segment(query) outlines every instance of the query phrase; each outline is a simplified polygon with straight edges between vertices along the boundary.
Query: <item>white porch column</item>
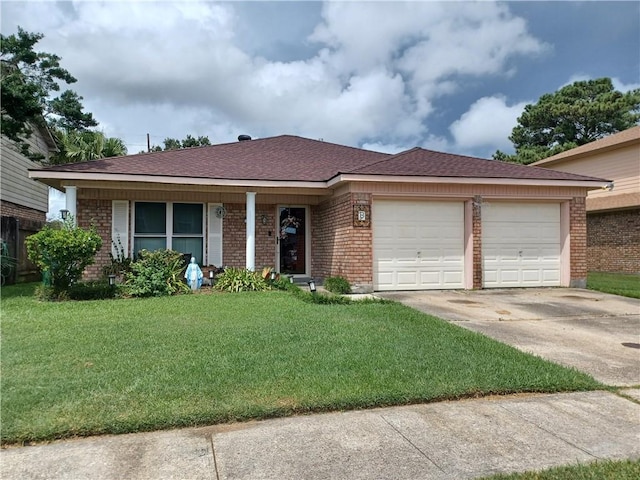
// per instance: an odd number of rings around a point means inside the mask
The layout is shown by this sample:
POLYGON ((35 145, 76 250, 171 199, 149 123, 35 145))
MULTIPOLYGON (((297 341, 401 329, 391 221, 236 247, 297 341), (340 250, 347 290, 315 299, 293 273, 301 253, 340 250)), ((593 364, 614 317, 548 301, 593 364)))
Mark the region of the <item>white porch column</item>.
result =
POLYGON ((77 225, 77 186, 65 186, 66 200, 65 207, 67 211, 68 209, 70 216, 71 214, 75 225, 77 225))
POLYGON ((246 268, 251 271, 255 271, 255 219, 256 215, 255 210, 255 204, 256 192, 247 192, 246 195, 246 268))

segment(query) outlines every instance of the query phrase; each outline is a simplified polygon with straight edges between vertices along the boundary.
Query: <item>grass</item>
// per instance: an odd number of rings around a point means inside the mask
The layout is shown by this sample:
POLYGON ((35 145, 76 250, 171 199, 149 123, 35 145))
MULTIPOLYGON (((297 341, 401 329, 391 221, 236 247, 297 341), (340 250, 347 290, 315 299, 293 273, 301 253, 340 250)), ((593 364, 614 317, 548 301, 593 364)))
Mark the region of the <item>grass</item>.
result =
POLYGON ((549 392, 598 389, 603 386, 587 375, 555 364, 393 302, 322 305, 305 302, 290 293, 283 291, 188 295, 162 298, 50 303, 39 302, 32 297, 33 286, 15 286, 2 288, 2 405, 2 443, 17 443, 107 433, 121 433, 272 417, 310 412, 359 408, 518 392, 549 392))
POLYGON ((597 272, 588 272, 587 288, 593 290, 634 298, 640 298, 640 275, 636 274, 625 274, 597 272))
POLYGON ((529 472, 509 474, 510 475, 501 474, 489 477, 485 480, 603 480, 607 479, 614 480, 635 480, 640 478, 640 460, 622 460, 620 461, 600 461, 589 464, 558 467, 538 472, 529 472))

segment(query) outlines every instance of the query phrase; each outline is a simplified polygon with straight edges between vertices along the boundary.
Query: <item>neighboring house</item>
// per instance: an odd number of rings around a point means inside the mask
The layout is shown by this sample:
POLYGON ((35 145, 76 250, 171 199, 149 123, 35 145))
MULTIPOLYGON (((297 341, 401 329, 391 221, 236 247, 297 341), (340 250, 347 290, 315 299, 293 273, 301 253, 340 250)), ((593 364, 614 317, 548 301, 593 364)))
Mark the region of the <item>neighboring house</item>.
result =
POLYGON ((111 242, 119 240, 128 254, 134 256, 142 249, 169 248, 194 255, 207 274, 206 266, 275 267, 278 272, 304 278, 346 277, 357 291, 481 288, 485 287, 584 286, 586 281, 586 230, 585 199, 588 190, 605 186, 605 180, 546 169, 437 152, 416 148, 394 155, 385 154, 292 136, 283 136, 187 149, 141 154, 31 170, 29 176, 67 192, 67 207, 82 226, 96 225, 104 241, 96 263, 86 272, 88 277, 100 275, 101 266, 108 262, 111 242))
POLYGON ((587 221, 587 267, 589 271, 635 273, 640 273, 640 125, 596 141, 561 153, 537 162, 533 165, 564 172, 569 172, 610 179, 614 187, 590 191, 586 199, 587 221))
MULTIPOLYGON (((46 213, 48 209, 48 187, 40 182, 35 181, 29 177, 28 170, 40 165, 24 156, 13 142, 2 135, 0 154, 0 205, 2 241, 7 243, 10 256, 17 260, 17 267, 8 280, 11 283, 25 281, 40 280, 40 274, 35 266, 28 260, 24 241, 26 237, 40 230, 46 221, 46 213)), ((32 151, 43 155, 46 163, 51 152, 55 151, 56 147, 55 141, 46 127, 32 127, 33 132, 28 142, 32 151)))

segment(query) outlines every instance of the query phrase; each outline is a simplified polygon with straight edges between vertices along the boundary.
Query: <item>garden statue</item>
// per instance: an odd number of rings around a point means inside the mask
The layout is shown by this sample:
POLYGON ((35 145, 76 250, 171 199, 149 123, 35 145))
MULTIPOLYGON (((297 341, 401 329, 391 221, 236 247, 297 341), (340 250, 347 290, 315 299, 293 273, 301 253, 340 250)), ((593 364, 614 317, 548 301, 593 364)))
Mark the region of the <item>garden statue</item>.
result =
POLYGON ((194 291, 200 288, 202 284, 203 278, 203 274, 199 266, 196 262, 195 257, 192 257, 190 262, 186 270, 185 275, 190 287, 194 291))

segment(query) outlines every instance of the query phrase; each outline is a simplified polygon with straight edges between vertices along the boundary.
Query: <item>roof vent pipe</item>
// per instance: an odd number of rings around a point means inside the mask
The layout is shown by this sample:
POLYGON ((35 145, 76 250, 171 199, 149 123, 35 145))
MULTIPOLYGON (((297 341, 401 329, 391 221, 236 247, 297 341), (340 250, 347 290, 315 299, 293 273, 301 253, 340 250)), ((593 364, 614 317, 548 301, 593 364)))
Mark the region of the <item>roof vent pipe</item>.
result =
POLYGON ((242 142, 243 141, 248 141, 252 139, 251 136, 243 134, 238 136, 238 141, 242 142))

